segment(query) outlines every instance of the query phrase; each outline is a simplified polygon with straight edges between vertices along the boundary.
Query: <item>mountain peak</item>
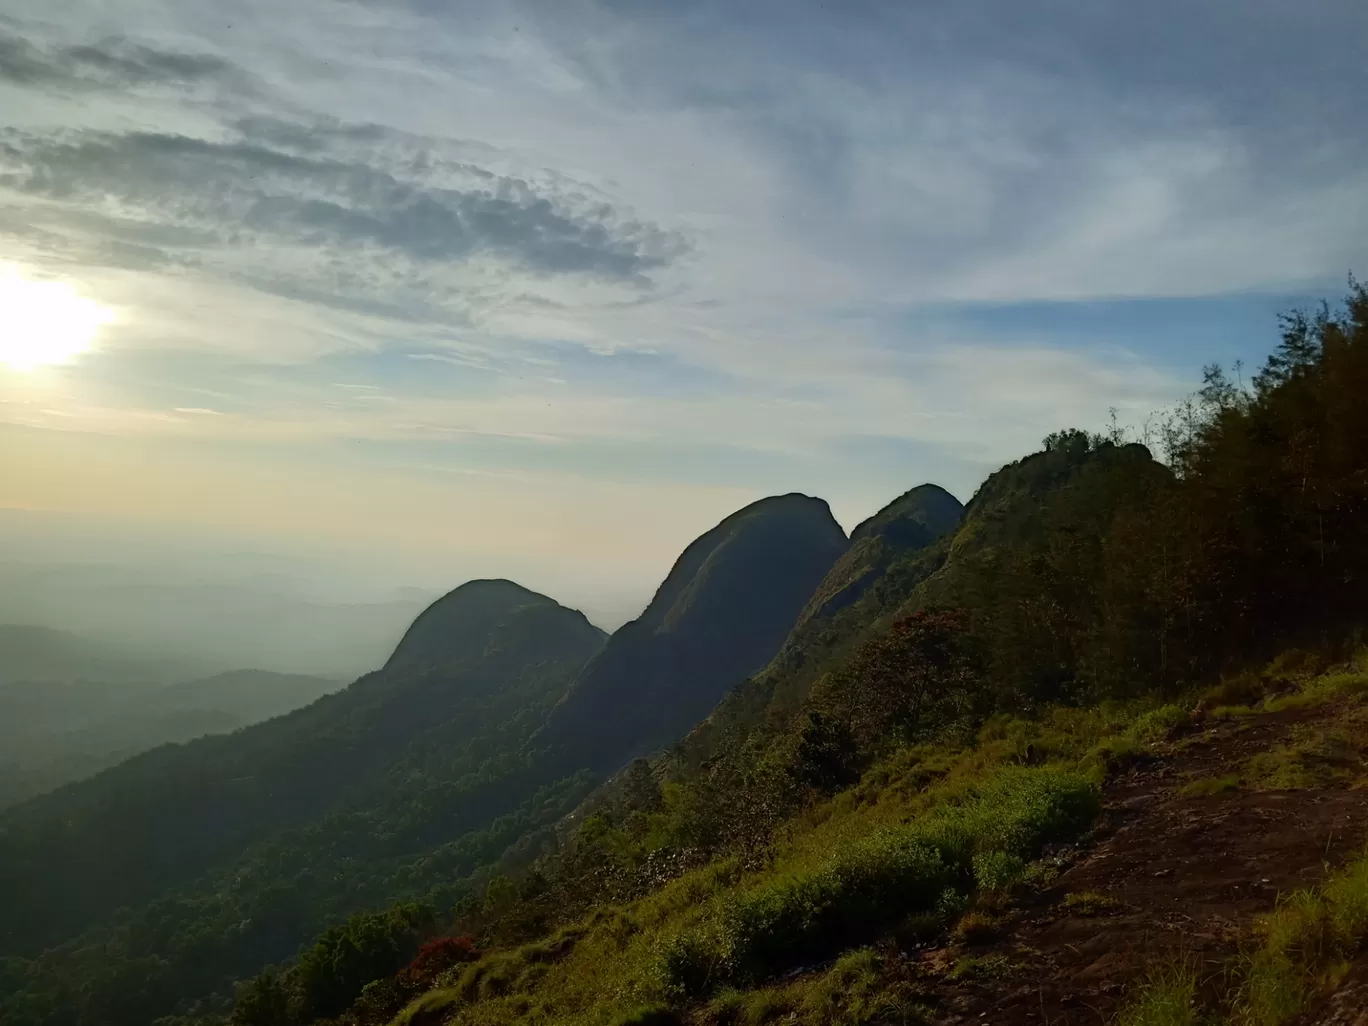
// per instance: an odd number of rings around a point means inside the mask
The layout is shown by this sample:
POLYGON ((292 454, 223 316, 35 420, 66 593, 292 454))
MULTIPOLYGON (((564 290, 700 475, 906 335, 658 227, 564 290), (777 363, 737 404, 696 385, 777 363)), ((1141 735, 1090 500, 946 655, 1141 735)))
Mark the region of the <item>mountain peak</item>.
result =
POLYGON ((867 537, 905 533, 913 524, 932 539, 941 536, 954 528, 963 516, 965 507, 957 498, 941 486, 926 482, 907 491, 857 526, 851 534, 852 545, 867 537))
POLYGON ((763 498, 730 515, 685 548, 642 616, 621 628, 584 670, 552 715, 535 744, 559 751, 561 759, 609 773, 630 759, 677 739, 712 709, 729 688, 763 667, 776 652, 812 590, 846 547, 847 538, 824 500, 796 493, 763 498))
POLYGON ((500 628, 508 627, 510 621, 536 613, 584 621, 584 628, 596 631, 579 612, 562 606, 553 599, 505 579, 478 579, 464 583, 434 602, 416 618, 385 665, 386 671, 456 663, 483 654, 500 628))

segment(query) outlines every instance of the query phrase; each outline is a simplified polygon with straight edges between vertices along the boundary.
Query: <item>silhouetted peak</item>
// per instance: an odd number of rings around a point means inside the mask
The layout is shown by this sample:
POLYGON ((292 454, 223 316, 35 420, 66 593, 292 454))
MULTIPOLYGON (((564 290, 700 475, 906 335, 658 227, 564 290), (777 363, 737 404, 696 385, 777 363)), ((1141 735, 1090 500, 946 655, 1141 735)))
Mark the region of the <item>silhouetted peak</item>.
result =
POLYGON ((385 670, 426 665, 444 665, 480 655, 493 640, 497 632, 519 617, 538 614, 584 621, 584 627, 596 631, 579 612, 562 606, 553 599, 505 579, 479 579, 463 584, 433 603, 415 619, 385 666, 385 670))
POLYGON ((917 525, 933 540, 953 529, 963 517, 965 507, 957 498, 939 485, 926 483, 909 490, 891 502, 878 512, 857 526, 851 534, 851 545, 867 537, 898 533, 898 524, 917 525))

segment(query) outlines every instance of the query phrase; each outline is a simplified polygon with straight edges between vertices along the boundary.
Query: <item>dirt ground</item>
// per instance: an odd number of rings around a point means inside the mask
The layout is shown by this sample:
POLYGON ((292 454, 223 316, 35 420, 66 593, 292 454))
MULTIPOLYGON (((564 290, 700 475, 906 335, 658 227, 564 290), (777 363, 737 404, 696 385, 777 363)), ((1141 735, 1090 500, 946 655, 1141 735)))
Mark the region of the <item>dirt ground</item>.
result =
MULTIPOLYGON (((1344 710, 1330 706, 1216 722, 1160 747, 1156 757, 1114 781, 1106 790, 1106 813, 1097 834, 1083 844, 1054 854, 1064 869, 1053 884, 1008 912, 998 935, 919 953, 925 976, 933 979, 938 1024, 1038 1024, 1089 1026, 1111 1022, 1127 988, 1154 966, 1180 958, 1201 967, 1213 992, 1220 989, 1221 974, 1258 915, 1273 909, 1279 894, 1320 882, 1328 869, 1361 852, 1368 837, 1368 791, 1340 783, 1313 789, 1268 791, 1240 788, 1205 796, 1183 795, 1179 789, 1191 780, 1234 772, 1245 760, 1316 728, 1334 728, 1344 710)), ((1355 994, 1368 1001, 1368 973, 1346 982, 1336 1000, 1300 1026, 1368 1026, 1355 994)))

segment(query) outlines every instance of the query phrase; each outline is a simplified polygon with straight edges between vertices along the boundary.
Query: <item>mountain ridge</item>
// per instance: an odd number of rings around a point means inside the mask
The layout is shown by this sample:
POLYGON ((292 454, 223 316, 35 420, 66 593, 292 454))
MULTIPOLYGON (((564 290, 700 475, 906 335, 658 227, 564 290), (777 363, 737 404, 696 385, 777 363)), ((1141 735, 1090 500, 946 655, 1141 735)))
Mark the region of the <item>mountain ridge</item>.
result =
POLYGON ((825 501, 795 492, 761 499, 733 513, 687 546, 640 617, 621 627, 575 681, 529 744, 543 748, 566 766, 586 764, 600 773, 611 773, 632 759, 678 739, 734 685, 772 658, 815 584, 845 548, 848 541, 825 501), (604 739, 613 736, 633 739, 625 744, 604 739))

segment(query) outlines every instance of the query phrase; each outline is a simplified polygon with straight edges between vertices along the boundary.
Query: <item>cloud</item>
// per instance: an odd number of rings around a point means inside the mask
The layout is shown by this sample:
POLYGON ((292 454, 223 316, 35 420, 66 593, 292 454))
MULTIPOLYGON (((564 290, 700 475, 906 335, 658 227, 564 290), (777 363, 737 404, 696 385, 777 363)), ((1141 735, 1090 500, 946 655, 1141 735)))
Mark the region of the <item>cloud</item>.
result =
POLYGON ((130 210, 159 225, 211 233, 216 244, 267 244, 356 251, 379 248, 417 263, 458 263, 487 257, 540 275, 575 274, 637 283, 684 251, 683 238, 620 213, 609 205, 548 193, 523 180, 463 166, 430 176, 417 169, 406 179, 361 162, 303 155, 244 139, 214 140, 158 133, 82 133, 47 135, 9 132, 0 138, 0 186, 36 198, 94 208, 130 210))
POLYGON ((230 62, 213 54, 166 51, 118 37, 109 37, 96 42, 78 45, 39 45, 0 27, 0 80, 16 85, 67 90, 162 88, 183 88, 206 84, 240 85, 243 81, 240 71, 230 62))

